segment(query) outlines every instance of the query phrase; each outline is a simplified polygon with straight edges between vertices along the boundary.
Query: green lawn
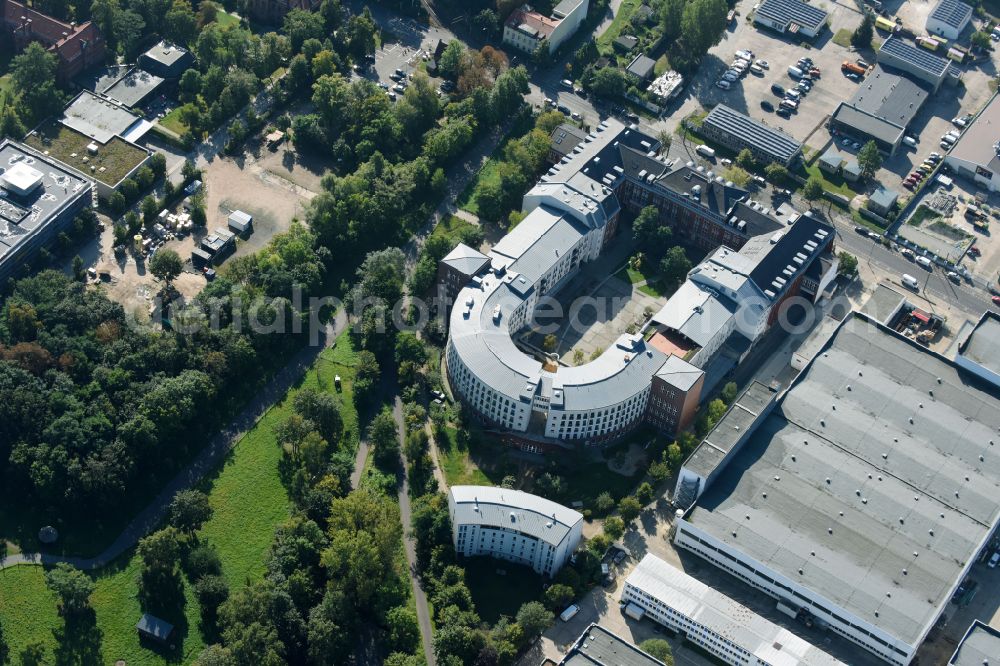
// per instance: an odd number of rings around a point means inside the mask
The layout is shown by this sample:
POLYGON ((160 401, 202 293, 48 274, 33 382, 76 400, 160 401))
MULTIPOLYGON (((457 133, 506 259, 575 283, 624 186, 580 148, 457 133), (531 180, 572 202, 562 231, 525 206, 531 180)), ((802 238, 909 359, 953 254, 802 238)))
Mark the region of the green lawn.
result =
POLYGON ((459 234, 468 229, 474 228, 475 225, 459 217, 453 215, 442 219, 434 228, 430 237, 443 237, 448 239, 457 241, 459 234))
POLYGON ((634 13, 640 4, 640 0, 623 0, 611 24, 604 33, 597 38, 597 43, 599 50, 603 53, 612 49, 612 44, 620 35, 634 13))
POLYGON ((186 125, 181 121, 180 112, 181 107, 178 106, 164 116, 164 118, 160 119, 159 124, 165 128, 179 135, 182 135, 189 130, 186 125))
MULTIPOLYGON (((456 200, 456 204, 463 210, 475 215, 479 214, 477 195, 479 189, 485 184, 498 184, 500 180, 499 169, 502 161, 490 156, 478 173, 468 184, 456 200)), ((497 153, 501 154, 499 148, 497 153)))
MULTIPOLYGON (((263 577, 265 555, 277 525, 289 515, 290 502, 277 472, 280 454, 272 429, 291 413, 291 397, 304 387, 334 391, 334 375, 341 375, 343 392, 338 394, 345 426, 344 445, 355 451, 358 440, 358 416, 354 408, 352 390, 356 356, 347 335, 341 335, 335 348, 325 350, 303 379, 242 438, 217 474, 204 482, 215 514, 197 535, 217 547, 225 575, 232 588, 263 577)), ((186 603, 175 617, 165 617, 177 625, 181 641, 176 652, 160 654, 140 645, 134 627, 141 613, 136 580, 140 563, 130 554, 95 574, 97 588, 92 598, 101 648, 101 663, 113 663, 121 658, 130 665, 190 662, 207 643, 199 627, 199 609, 190 586, 185 582, 186 603)), ((42 641, 48 646, 50 657, 57 645, 52 630, 60 625, 54 599, 45 586, 42 567, 24 566, 0 572, 0 621, 13 654, 17 655, 29 641, 42 641)))
POLYGON ((661 298, 667 295, 667 291, 661 281, 657 280, 654 280, 638 287, 639 291, 647 295, 657 298, 661 298))
POLYGON ((11 84, 11 78, 9 74, 7 75, 0 76, 0 96, 4 95, 10 88, 11 84))
POLYGON ((849 198, 853 198, 856 194, 847 181, 840 176, 832 176, 822 171, 819 167, 819 161, 817 160, 812 164, 804 168, 808 177, 815 177, 820 180, 825 190, 842 195, 849 198))
POLYGON ((476 609, 483 620, 491 624, 495 623, 502 615, 513 617, 523 603, 538 600, 542 594, 543 578, 527 567, 486 557, 464 558, 462 562, 466 572, 465 578, 475 603, 476 609), (503 576, 497 571, 504 571, 503 576))
POLYGON ((215 22, 222 28, 234 25, 239 25, 240 21, 240 18, 227 12, 220 7, 216 13, 215 22))
POLYGON ((842 28, 836 32, 832 38, 833 42, 841 47, 848 48, 851 46, 851 38, 853 34, 853 30, 846 28, 842 28))
POLYGON ((459 445, 457 439, 457 431, 454 427, 449 425, 446 429, 446 436, 444 440, 437 442, 440 456, 440 464, 446 480, 449 485, 495 485, 489 478, 472 460, 468 449, 459 445))

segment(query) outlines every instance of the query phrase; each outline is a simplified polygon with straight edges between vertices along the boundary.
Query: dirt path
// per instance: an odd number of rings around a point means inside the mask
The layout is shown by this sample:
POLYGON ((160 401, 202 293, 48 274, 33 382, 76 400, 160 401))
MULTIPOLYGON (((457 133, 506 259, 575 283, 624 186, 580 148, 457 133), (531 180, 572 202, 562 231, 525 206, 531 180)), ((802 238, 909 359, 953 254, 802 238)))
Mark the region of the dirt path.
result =
POLYGON ((224 431, 219 432, 192 462, 178 473, 166 487, 134 518, 111 544, 95 557, 85 558, 34 553, 24 553, 9 555, 0 560, 0 569, 17 565, 49 565, 65 561, 81 569, 96 569, 104 566, 138 543, 140 539, 162 523, 170 502, 178 491, 193 487, 207 474, 216 469, 240 440, 259 420, 308 370, 322 351, 331 346, 346 325, 347 317, 339 312, 335 324, 327 327, 321 344, 304 348, 256 394, 224 431))

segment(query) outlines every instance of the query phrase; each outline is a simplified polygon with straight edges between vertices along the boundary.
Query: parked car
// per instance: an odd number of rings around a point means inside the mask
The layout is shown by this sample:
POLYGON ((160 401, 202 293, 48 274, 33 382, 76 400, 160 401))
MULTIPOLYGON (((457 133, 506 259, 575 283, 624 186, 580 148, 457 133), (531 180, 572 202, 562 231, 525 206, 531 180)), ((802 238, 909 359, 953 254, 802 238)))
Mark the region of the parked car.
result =
POLYGON ((859 58, 855 61, 858 66, 859 66, 865 69, 867 69, 870 65, 864 59, 860 58, 859 58))
POLYGON ((582 120, 582 116, 580 113, 576 112, 572 112, 571 116, 573 119, 578 121, 582 120))
POLYGON ((749 60, 753 60, 754 56, 753 52, 749 50, 740 50, 734 54, 736 58, 744 59, 749 60))
POLYGON ((728 82, 733 83, 739 80, 739 73, 729 70, 722 75, 721 79, 728 82))
POLYGON ((981 252, 978 246, 973 245, 969 247, 968 252, 971 256, 977 256, 975 257, 981 256, 981 252))
POLYGON ((755 64, 763 69, 769 69, 769 65, 768 61, 761 59, 756 59, 755 64))
POLYGON ((965 117, 954 117, 951 122, 957 127, 960 128, 964 128, 967 126, 968 122, 965 117))
POLYGON ((961 282, 961 278, 957 272, 953 271, 947 271, 946 275, 948 279, 957 284, 961 282))
POLYGON ((801 98, 801 92, 794 89, 790 89, 785 91, 785 98, 797 101, 801 98))
POLYGON ((854 231, 859 234, 863 235, 867 235, 869 231, 867 227, 861 226, 859 225, 854 227, 854 231))
POLYGON ((784 95, 785 91, 784 87, 776 83, 771 85, 771 92, 780 97, 784 95))
POLYGON ((915 255, 913 251, 908 248, 903 248, 900 252, 902 256, 903 256, 912 262, 915 258, 915 255))
POLYGON ((789 109, 783 107, 779 107, 775 112, 779 117, 786 118, 790 118, 791 113, 789 109))
POLYGON ((918 256, 915 260, 917 264, 926 270, 930 271, 933 267, 933 264, 929 258, 922 256, 918 256))
POLYGON ((1000 560, 1000 552, 994 552, 987 564, 988 568, 996 568, 1000 560))
POLYGON ((774 111, 774 106, 770 101, 766 100, 761 100, 760 105, 761 109, 769 113, 774 111))
POLYGON ((808 71, 808 75, 818 78, 822 77, 821 76, 821 70, 817 67, 811 67, 808 71))
POLYGON ((573 85, 572 81, 567 79, 564 79, 560 81, 560 85, 564 88, 571 90, 573 89, 573 85))
POLYGON ((759 66, 755 64, 750 66, 749 71, 755 75, 759 76, 763 76, 764 72, 763 68, 759 67, 759 66))
POLYGON ((906 145, 912 148, 917 148, 917 141, 914 137, 908 136, 904 136, 901 141, 906 145))
POLYGON ((716 86, 724 90, 729 90, 731 86, 730 82, 723 79, 716 82, 716 86))
POLYGON ((992 296, 992 301, 994 305, 996 305, 1000 306, 1000 296, 992 296))
POLYGON ((850 80, 855 82, 859 82, 861 79, 860 75, 857 74, 852 72, 850 72, 846 74, 846 78, 850 80))
POLYGON ((556 107, 558 111, 566 115, 570 115, 570 109, 564 105, 561 104, 556 107))
POLYGON ((790 99, 785 99, 780 102, 780 106, 791 111, 797 110, 798 106, 798 102, 790 99))
POLYGON ((732 160, 728 158, 721 158, 720 163, 723 167, 727 167, 732 166, 732 160))
POLYGON ((914 190, 916 184, 915 181, 913 181, 907 180, 902 183, 903 187, 909 190, 914 190))

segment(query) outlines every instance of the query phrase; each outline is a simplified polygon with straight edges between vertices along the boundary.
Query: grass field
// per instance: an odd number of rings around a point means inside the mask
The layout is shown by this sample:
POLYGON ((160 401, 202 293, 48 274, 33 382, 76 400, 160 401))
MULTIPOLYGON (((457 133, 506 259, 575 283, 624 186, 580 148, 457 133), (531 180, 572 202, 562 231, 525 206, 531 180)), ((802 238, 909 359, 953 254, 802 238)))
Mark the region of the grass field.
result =
POLYGON ((176 107, 164 116, 164 118, 160 119, 159 124, 165 128, 179 135, 182 135, 189 130, 186 125, 181 121, 180 114, 181 107, 176 107))
POLYGON ((240 21, 239 17, 230 14, 220 7, 216 14, 215 21, 220 27, 224 28, 233 25, 239 25, 240 21))
MULTIPOLYGON (((289 499, 277 473, 281 453, 272 430, 291 413, 291 398, 303 387, 334 391, 334 375, 341 375, 343 392, 338 394, 345 427, 344 445, 355 451, 358 440, 358 417, 354 408, 352 390, 356 357, 347 335, 342 335, 334 348, 325 350, 303 379, 242 438, 217 474, 203 483, 215 513, 197 536, 218 548, 224 574, 233 589, 247 581, 260 579, 264 572, 264 558, 277 525, 289 515, 289 499)), ((140 645, 134 626, 141 614, 136 581, 140 562, 131 554, 95 574, 97 588, 92 598, 101 649, 100 663, 113 663, 122 658, 128 665, 190 662, 207 643, 199 627, 199 609, 190 586, 185 580, 185 604, 176 617, 166 617, 177 626, 181 640, 175 652, 160 654, 140 645)), ((43 641, 52 655, 57 646, 52 629, 61 626, 53 596, 45 586, 42 567, 24 566, 0 572, 0 622, 15 656, 31 641, 43 641)))
POLYGON ((598 49, 604 54, 608 51, 612 50, 612 45, 615 39, 617 39, 635 11, 641 3, 639 0, 623 0, 611 24, 606 31, 597 38, 598 49))
POLYGON ((438 442, 438 448, 440 456, 440 464, 446 480, 449 485, 483 485, 490 486, 494 484, 490 479, 472 460, 468 449, 459 445, 457 439, 457 431, 454 427, 449 425, 446 429, 447 433, 447 440, 438 442))
POLYGON ((499 171, 501 161, 491 156, 484 164, 482 168, 476 176, 466 187, 456 200, 456 204, 463 210, 475 215, 479 215, 479 210, 477 200, 477 195, 479 188, 486 184, 492 184, 499 183, 500 176, 499 171))
POLYGON ((848 48, 851 46, 851 38, 854 31, 848 28, 842 28, 836 32, 832 38, 833 42, 841 47, 848 48))
POLYGON ((4 95, 9 89, 11 85, 11 80, 10 75, 4 75, 0 77, 0 96, 4 95))
POLYGON ((828 191, 842 195, 849 198, 853 198, 856 194, 847 181, 841 176, 831 176, 822 171, 819 167, 819 160, 804 168, 808 177, 815 177, 820 180, 824 189, 828 191))

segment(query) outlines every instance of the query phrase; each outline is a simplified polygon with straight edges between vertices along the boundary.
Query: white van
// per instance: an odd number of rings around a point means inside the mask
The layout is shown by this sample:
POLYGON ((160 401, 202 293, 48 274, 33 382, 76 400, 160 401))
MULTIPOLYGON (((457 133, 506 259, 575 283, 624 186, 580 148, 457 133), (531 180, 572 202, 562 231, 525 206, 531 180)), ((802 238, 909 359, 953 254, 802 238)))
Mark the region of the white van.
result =
POLYGON ((715 150, 708 146, 703 144, 696 146, 696 152, 707 158, 714 158, 716 153, 715 154, 715 150))
POLYGON ((575 604, 568 606, 560 615, 560 619, 564 622, 568 622, 571 619, 580 611, 580 607, 575 604))
POLYGON ((931 270, 933 265, 930 259, 924 256, 918 256, 915 260, 918 265, 927 270, 931 270))
POLYGON ((919 282, 912 276, 908 274, 903 274, 901 277, 901 284, 915 291, 919 291, 919 282))

